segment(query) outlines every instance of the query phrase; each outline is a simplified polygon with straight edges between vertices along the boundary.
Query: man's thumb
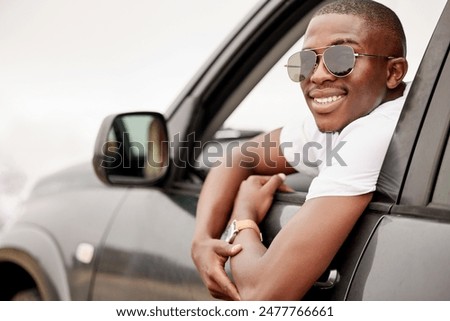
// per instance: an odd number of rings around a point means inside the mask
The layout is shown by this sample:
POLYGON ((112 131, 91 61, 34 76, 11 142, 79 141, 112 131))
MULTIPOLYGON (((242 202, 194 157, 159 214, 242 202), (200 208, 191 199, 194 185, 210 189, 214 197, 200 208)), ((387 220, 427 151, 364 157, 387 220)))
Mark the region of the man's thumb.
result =
POLYGON ((242 249, 242 245, 238 244, 228 244, 221 246, 217 249, 216 248, 216 253, 224 257, 230 257, 234 256, 239 253, 242 249))

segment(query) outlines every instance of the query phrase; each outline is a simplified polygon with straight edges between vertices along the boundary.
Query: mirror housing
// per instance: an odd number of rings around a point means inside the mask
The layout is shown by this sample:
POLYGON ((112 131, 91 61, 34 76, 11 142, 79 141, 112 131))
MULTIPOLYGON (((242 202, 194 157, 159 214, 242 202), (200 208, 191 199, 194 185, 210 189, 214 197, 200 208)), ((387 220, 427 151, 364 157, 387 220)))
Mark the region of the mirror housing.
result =
POLYGON ((93 161, 93 165, 96 175, 102 182, 112 185, 129 185, 138 186, 155 184, 165 177, 169 167, 169 143, 166 122, 162 114, 154 112, 136 112, 111 115, 105 118, 98 133, 95 145, 93 161))

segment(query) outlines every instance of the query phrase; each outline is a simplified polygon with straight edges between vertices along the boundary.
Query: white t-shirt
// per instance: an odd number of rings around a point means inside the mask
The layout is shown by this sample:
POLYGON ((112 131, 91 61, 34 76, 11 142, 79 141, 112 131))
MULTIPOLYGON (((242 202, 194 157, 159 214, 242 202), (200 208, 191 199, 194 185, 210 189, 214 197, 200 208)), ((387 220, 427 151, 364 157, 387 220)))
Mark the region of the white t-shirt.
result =
POLYGON ((282 129, 280 136, 281 149, 286 159, 297 171, 314 177, 311 183, 306 200, 323 196, 349 196, 360 195, 375 191, 379 173, 408 92, 411 84, 408 84, 402 97, 385 103, 373 110, 370 114, 355 120, 348 125, 339 133, 324 133, 320 132, 311 113, 300 123, 293 123, 286 126, 282 129))

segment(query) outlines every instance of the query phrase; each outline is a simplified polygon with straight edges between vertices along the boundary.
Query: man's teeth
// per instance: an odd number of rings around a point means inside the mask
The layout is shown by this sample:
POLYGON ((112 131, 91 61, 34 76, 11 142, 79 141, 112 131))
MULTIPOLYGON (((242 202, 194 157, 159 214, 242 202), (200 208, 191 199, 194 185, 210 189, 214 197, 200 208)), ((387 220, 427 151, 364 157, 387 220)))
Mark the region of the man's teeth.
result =
POLYGON ((314 98, 314 101, 320 104, 325 104, 334 102, 342 98, 342 96, 331 96, 333 97, 318 98, 314 98))

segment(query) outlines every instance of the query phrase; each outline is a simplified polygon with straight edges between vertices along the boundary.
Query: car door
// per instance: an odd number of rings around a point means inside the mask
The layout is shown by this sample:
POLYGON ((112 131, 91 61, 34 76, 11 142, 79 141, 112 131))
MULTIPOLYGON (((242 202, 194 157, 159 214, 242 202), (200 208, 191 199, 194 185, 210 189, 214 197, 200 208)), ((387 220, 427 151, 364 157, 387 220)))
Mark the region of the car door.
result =
MULTIPOLYGON (((167 124, 171 138, 171 168, 165 180, 152 187, 131 187, 126 199, 117 211, 104 241, 96 268, 96 276, 93 284, 91 298, 95 300, 203 300, 211 298, 202 283, 190 257, 190 248, 195 222, 195 212, 199 193, 208 168, 201 164, 211 145, 226 151, 228 143, 246 139, 248 132, 256 133, 259 129, 247 127, 229 131, 228 125, 242 118, 233 113, 247 101, 255 89, 264 82, 260 80, 272 69, 280 69, 290 50, 297 49, 314 8, 322 1, 268 1, 261 3, 237 29, 237 33, 226 40, 218 50, 218 54, 209 61, 180 95, 166 113, 167 124)), ((389 193, 379 193, 365 213, 325 274, 307 295, 305 299, 324 300, 330 299, 337 300, 345 298, 355 270, 368 241, 381 220, 388 214, 395 202, 389 193)), ((270 213, 261 226, 267 246, 279 230, 305 201, 308 177, 289 177, 289 183, 298 188, 295 193, 277 194, 270 213)), ((280 108, 287 103, 284 91, 279 99, 272 100, 281 106, 272 109, 272 115, 284 115, 285 119, 293 116, 289 112, 280 108)), ((420 83, 417 90, 429 90, 432 84, 420 83)), ((420 103, 411 98, 408 103, 413 106, 420 103)), ((292 92, 300 94, 297 86, 292 92)), ((253 123, 261 122, 253 116, 253 123)), ((279 126, 278 122, 269 125, 279 126)), ((249 119, 255 114, 249 113, 249 119)))

